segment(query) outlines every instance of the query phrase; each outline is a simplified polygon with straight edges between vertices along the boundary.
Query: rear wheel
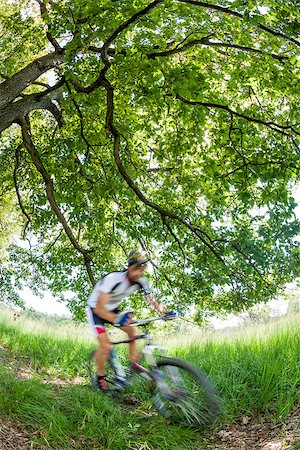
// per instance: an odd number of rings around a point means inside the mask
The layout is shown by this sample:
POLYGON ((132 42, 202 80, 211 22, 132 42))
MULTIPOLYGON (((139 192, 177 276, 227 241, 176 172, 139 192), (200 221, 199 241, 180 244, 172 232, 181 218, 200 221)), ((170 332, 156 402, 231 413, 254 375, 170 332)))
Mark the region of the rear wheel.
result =
POLYGON ((154 369, 154 374, 155 386, 152 399, 153 403, 160 413, 171 421, 191 426, 204 427, 214 422, 221 412, 220 401, 212 384, 206 376, 195 366, 185 361, 175 358, 168 358, 157 361, 158 369, 154 369))
MULTIPOLYGON (((122 387, 118 381, 117 376, 116 378, 115 368, 112 363, 111 359, 109 358, 105 365, 105 369, 106 379, 108 386, 108 392, 116 392, 122 390, 122 387)), ((99 390, 97 380, 97 366, 95 356, 96 356, 97 348, 90 353, 88 360, 88 368, 87 366, 89 376, 92 386, 95 390, 99 390)))

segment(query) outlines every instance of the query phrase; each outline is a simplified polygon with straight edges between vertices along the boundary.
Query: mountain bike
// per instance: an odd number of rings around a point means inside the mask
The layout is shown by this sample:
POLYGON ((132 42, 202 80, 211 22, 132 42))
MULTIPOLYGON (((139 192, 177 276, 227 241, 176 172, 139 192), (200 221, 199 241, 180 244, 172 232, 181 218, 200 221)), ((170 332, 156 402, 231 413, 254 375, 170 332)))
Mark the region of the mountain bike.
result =
MULTIPOLYGON (((136 336, 134 340, 145 340, 144 346, 140 352, 141 361, 145 360, 145 364, 141 366, 139 361, 139 372, 133 371, 121 363, 114 346, 129 343, 130 339, 112 342, 113 347, 106 365, 108 388, 107 394, 118 396, 128 388, 138 384, 138 379, 143 379, 148 385, 152 403, 158 411, 171 422, 178 423, 189 426, 203 427, 213 423, 221 413, 220 401, 215 388, 207 376, 194 365, 181 359, 159 355, 165 348, 154 344, 148 329, 141 334, 136 336)), ((93 388, 97 389, 96 377, 97 373, 95 358, 96 349, 89 354, 88 371, 93 388)), ((166 316, 160 316, 136 321, 131 325, 146 328, 149 323, 159 320, 166 320, 166 316)))

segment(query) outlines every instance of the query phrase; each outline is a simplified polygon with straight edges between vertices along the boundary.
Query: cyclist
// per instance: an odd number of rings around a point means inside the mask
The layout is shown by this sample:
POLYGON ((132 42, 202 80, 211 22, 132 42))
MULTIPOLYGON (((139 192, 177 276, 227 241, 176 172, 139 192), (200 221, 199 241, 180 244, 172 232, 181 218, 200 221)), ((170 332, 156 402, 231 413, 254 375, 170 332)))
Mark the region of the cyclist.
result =
MULTIPOLYGON (((137 250, 133 250, 128 254, 127 267, 125 270, 112 272, 108 274, 96 284, 88 300, 88 308, 87 313, 89 322, 94 330, 98 340, 99 345, 95 356, 98 370, 97 383, 97 388, 105 392, 108 388, 107 383, 105 378, 104 367, 109 355, 111 348, 111 344, 107 332, 106 324, 113 324, 118 326, 127 333, 129 339, 133 338, 137 333, 135 327, 131 326, 133 313, 119 310, 118 307, 122 300, 134 292, 140 289, 144 292, 145 298, 156 311, 161 314, 168 314, 162 303, 152 298, 148 282, 143 276, 147 263, 150 259, 146 252, 137 250)), ((129 359, 131 363, 130 370, 139 372, 138 355, 135 339, 129 343, 129 359)))

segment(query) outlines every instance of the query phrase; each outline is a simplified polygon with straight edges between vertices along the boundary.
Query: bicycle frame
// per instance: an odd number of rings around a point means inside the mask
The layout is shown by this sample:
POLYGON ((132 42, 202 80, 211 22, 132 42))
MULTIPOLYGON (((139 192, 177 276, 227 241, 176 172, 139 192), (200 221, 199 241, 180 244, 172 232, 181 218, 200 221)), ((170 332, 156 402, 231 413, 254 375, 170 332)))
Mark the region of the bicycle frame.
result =
MULTIPOLYGON (((121 344, 125 344, 137 340, 144 339, 146 342, 144 346, 139 353, 140 356, 144 356, 145 360, 149 366, 153 368, 157 367, 156 360, 154 353, 155 350, 166 351, 165 347, 159 345, 153 344, 153 339, 151 336, 149 331, 147 331, 140 335, 135 336, 134 338, 111 342, 113 346, 121 344)), ((110 360, 117 377, 124 378, 126 376, 124 368, 121 364, 116 353, 112 347, 110 354, 110 360)), ((144 326, 151 322, 164 319, 161 317, 154 317, 134 322, 129 326, 144 326)), ((149 370, 145 368, 145 373, 149 373, 149 370)))

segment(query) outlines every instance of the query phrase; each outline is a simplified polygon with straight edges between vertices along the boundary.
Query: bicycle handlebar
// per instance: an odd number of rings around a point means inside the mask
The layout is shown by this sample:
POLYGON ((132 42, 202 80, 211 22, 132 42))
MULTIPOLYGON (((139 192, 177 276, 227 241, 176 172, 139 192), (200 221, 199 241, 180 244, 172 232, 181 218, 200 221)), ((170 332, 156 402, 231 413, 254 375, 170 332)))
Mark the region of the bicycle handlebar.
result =
POLYGON ((130 326, 143 326, 151 322, 152 322, 160 320, 173 320, 173 319, 178 317, 175 316, 171 318, 166 315, 162 315, 162 316, 153 317, 145 319, 138 320, 131 323, 130 326))
MULTIPOLYGON (((160 320, 170 320, 176 318, 178 318, 178 316, 174 316, 171 318, 167 315, 163 315, 161 316, 153 317, 136 321, 128 325, 131 326, 143 326, 151 322, 157 321, 160 320)), ((125 343, 129 343, 135 340, 140 339, 144 339, 148 337, 148 333, 147 332, 144 334, 136 336, 133 338, 120 341, 111 341, 112 345, 116 345, 125 343)))

